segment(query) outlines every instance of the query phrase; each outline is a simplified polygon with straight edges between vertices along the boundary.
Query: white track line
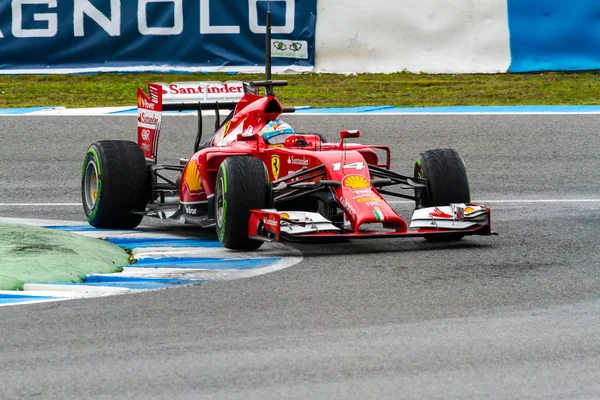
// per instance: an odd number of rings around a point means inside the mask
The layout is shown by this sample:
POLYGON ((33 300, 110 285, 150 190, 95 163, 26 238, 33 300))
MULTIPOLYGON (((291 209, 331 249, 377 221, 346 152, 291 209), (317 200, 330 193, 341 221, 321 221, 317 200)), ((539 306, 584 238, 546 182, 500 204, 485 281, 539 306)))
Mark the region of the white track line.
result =
POLYGON ((508 204, 513 203, 517 204, 528 203, 596 203, 600 202, 600 199, 519 199, 515 200, 479 200, 476 202, 487 203, 496 203, 501 204, 503 203, 508 204))
POLYGON ((58 207, 67 206, 82 206, 82 203, 0 203, 0 206, 7 207, 43 207, 60 206, 58 207))
MULTIPOLYGON (((238 258, 252 258, 251 254, 244 256, 243 254, 233 253, 225 248, 195 247, 185 247, 181 248, 165 247, 148 247, 146 248, 136 248, 132 250, 134 257, 138 260, 169 258, 238 258)), ((261 254, 262 258, 267 256, 261 254)))
MULTIPOLYGON (((513 204, 542 203, 596 203, 600 202, 600 199, 500 199, 496 200, 475 200, 475 202, 486 204, 487 203, 508 204, 515 203, 513 204)), ((82 206, 82 203, 0 203, 0 207, 33 207, 56 206, 63 206, 67 207, 76 206, 82 206)), ((413 203, 412 201, 402 200, 392 200, 387 202, 390 204, 409 204, 413 203)))
POLYGON ((300 115, 304 117, 311 117, 324 116, 328 117, 335 116, 355 117, 376 116, 459 116, 536 116, 559 115, 599 115, 600 111, 570 111, 566 112, 558 111, 528 111, 520 112, 516 111, 498 112, 461 112, 459 111, 455 112, 451 111, 447 112, 407 112, 399 111, 397 112, 392 111, 388 112, 374 112, 352 113, 346 113, 342 112, 336 113, 307 113, 298 112, 290 115, 300 115))
POLYGON ((21 224, 35 226, 89 226, 88 222, 80 221, 51 220, 38 219, 16 218, 0 217, 0 223, 13 224, 21 224))
MULTIPOLYGON (((600 203, 600 199, 508 199, 504 200, 474 200, 475 203, 488 204, 525 204, 556 203, 600 203)), ((395 201, 397 200, 392 200, 387 202, 390 204, 413 204, 413 201, 403 200, 395 201)))

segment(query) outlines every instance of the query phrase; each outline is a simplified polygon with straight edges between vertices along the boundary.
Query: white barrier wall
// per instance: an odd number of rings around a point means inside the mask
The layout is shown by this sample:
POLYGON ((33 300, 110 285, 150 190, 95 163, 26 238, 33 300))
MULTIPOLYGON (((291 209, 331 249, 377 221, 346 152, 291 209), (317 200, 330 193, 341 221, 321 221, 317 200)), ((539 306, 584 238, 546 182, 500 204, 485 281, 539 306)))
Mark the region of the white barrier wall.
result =
POLYGON ((397 72, 401 71, 439 73, 506 72, 511 62, 507 5, 506 0, 318 0, 318 8, 315 70, 319 72, 336 73, 356 73, 397 72))

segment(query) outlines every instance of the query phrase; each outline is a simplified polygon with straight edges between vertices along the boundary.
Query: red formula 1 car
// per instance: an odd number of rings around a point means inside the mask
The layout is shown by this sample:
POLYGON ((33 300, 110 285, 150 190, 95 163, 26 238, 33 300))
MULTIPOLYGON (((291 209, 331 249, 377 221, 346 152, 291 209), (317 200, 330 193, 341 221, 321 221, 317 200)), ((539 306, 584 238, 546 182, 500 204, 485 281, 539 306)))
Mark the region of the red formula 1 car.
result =
POLYGON ((373 146, 348 143, 348 139, 359 138, 360 131, 341 130, 339 142, 328 143, 320 134, 299 134, 279 118, 283 113, 293 111, 282 106, 273 93, 274 87, 286 85, 285 81, 271 81, 268 53, 266 81, 245 84, 241 82, 214 83, 149 84, 150 97, 138 89, 138 143, 127 141, 99 141, 89 146, 83 166, 82 193, 84 209, 90 224, 98 228, 127 229, 136 227, 144 216, 167 218, 206 228, 215 227, 220 241, 225 248, 249 250, 258 248, 264 241, 278 240, 295 241, 319 241, 365 238, 422 237, 431 240, 457 240, 466 235, 491 235, 490 208, 470 202, 470 191, 463 158, 453 149, 427 150, 418 156, 412 175, 406 176, 390 171, 390 150, 388 146, 373 146), (158 143, 163 111, 197 110, 199 126, 194 155, 177 165, 157 164, 158 143), (408 223, 387 202, 383 195, 415 200, 416 207, 408 223), (216 111, 215 133, 210 141, 201 144, 203 113, 208 110, 216 111), (219 110, 232 110, 222 122, 219 110), (264 88, 265 96, 258 95, 259 88, 264 88))
POLYGON ((264 86, 268 92, 284 82, 266 81, 246 85, 238 82, 174 85, 150 84, 150 98, 139 89, 138 143, 127 141, 100 141, 90 146, 83 165, 82 194, 85 213, 90 224, 99 228, 126 229, 136 227, 145 215, 171 219, 207 228, 216 226, 218 238, 225 247, 233 249, 256 249, 266 240, 317 241, 348 238, 412 237, 421 236, 431 240, 457 240, 466 235, 491 235, 489 207, 470 203, 470 191, 463 159, 456 151, 449 149, 428 150, 417 158, 413 175, 405 176, 390 171, 390 149, 386 146, 372 146, 348 143, 348 139, 359 137, 359 132, 343 130, 338 143, 327 143, 319 134, 299 134, 279 118, 285 110, 272 93, 262 96, 253 93, 253 88, 264 86), (203 111, 232 108, 230 115, 222 123, 218 118, 216 132, 209 142, 202 143, 200 126, 193 156, 178 165, 157 164, 157 147, 163 110, 197 109, 201 125, 203 111), (413 199, 417 205, 409 223, 401 218, 382 195, 413 199), (163 92, 181 90, 184 95, 205 95, 205 102, 194 103, 176 102, 180 97, 174 96, 175 103, 163 104, 163 92), (212 101, 210 96, 217 95, 221 98, 238 91, 244 93, 239 101, 212 101), (168 170, 178 175, 174 180, 166 177, 168 170), (399 191, 390 190, 394 185, 399 191))

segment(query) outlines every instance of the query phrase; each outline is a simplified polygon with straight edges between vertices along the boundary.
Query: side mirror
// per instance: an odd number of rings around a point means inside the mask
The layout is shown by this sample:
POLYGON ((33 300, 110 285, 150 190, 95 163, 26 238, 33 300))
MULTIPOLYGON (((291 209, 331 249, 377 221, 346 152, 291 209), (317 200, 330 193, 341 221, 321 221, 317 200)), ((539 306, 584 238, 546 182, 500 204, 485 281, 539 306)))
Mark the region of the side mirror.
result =
POLYGON ((360 136, 360 130, 341 130, 340 133, 340 138, 343 140, 350 138, 359 138, 360 136))

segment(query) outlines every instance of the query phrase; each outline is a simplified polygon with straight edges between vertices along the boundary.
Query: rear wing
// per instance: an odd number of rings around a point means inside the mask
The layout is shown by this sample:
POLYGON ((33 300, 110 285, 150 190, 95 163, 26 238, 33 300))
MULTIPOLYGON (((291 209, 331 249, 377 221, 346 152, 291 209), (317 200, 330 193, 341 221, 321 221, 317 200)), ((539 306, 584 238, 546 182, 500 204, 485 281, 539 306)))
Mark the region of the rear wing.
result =
POLYGON ((233 110, 244 95, 248 93, 257 94, 257 89, 249 84, 239 81, 220 82, 210 81, 208 82, 179 82, 170 84, 164 83, 152 83, 148 85, 149 97, 142 88, 138 88, 138 144, 143 151, 147 162, 152 163, 157 163, 157 154, 163 111, 198 111, 198 135, 196 141, 195 150, 199 146, 202 130, 202 110, 214 110, 216 115, 215 126, 216 131, 220 125, 220 110, 233 110))
POLYGON ((170 84, 164 83, 155 83, 161 86, 163 97, 163 104, 168 104, 177 107, 177 105, 194 104, 202 103, 205 104, 216 103, 237 102, 247 93, 252 89, 249 84, 239 81, 232 81, 222 82, 211 81, 207 82, 178 82, 170 84))

